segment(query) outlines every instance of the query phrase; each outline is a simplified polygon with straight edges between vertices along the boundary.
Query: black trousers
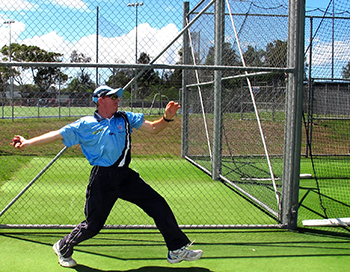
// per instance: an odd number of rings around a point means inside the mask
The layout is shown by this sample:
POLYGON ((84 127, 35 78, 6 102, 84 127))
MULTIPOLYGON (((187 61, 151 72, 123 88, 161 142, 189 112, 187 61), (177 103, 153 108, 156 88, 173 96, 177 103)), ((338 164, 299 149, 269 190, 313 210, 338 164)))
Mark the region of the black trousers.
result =
POLYGON ((177 223, 172 211, 166 201, 140 177, 138 173, 127 167, 119 168, 115 166, 107 167, 94 166, 91 172, 88 186, 86 192, 86 199, 84 211, 86 219, 74 228, 72 232, 63 238, 60 242, 60 249, 61 253, 64 257, 68 257, 72 255, 74 246, 98 234, 103 227, 112 208, 118 198, 128 201, 135 204, 145 211, 149 216, 153 218, 156 225, 163 236, 169 250, 176 250, 186 245, 190 242, 186 235, 182 232, 177 223))

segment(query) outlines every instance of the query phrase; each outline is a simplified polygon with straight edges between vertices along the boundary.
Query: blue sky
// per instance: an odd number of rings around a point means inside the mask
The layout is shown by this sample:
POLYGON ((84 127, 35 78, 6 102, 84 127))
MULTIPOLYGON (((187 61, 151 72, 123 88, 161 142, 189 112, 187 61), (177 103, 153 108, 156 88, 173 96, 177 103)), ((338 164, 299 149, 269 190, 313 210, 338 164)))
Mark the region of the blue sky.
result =
POLYGON ((316 8, 320 8, 324 9, 327 8, 328 5, 330 1, 328 0, 306 0, 306 5, 305 3, 306 9, 307 10, 308 10, 316 8))
MULTIPOLYGON (((103 37, 119 36, 126 34, 133 30, 136 22, 132 19, 135 17, 135 8, 126 7, 128 3, 133 2, 126 0, 101 0, 97 1, 91 0, 18 0, 14 1, 4 0, 0 0, 0 20, 5 21, 9 19, 16 19, 16 25, 12 25, 13 31, 14 41, 27 39, 36 36, 42 36, 54 31, 66 42, 75 42, 88 35, 93 33, 87 33, 79 30, 76 25, 76 21, 70 18, 80 17, 84 19, 85 28, 96 29, 96 6, 101 4, 100 11, 100 24, 104 26, 100 33, 103 37), (108 3, 108 5, 119 12, 122 11, 125 17, 121 18, 122 22, 118 20, 118 16, 112 17, 109 12, 103 9, 103 3, 108 3), (71 15, 62 18, 62 14, 67 13, 67 9, 71 15), (45 21, 45 26, 40 25, 39 21, 45 21), (54 12, 48 12, 49 10, 54 12)), ((177 16, 179 19, 175 24, 179 30, 181 28, 182 2, 179 10, 179 1, 143 0, 144 5, 139 8, 139 24, 145 22, 149 23, 152 27, 159 29, 164 27, 163 22, 155 20, 151 22, 144 14, 149 14, 166 11, 166 8, 175 10, 173 17, 177 16), (166 2, 166 6, 160 6, 159 2, 166 2)), ((306 10, 317 8, 325 9, 330 0, 306 0, 306 10)), ((0 29, 0 33, 3 37, 8 35, 4 29, 9 27, 3 25, 0 29)), ((198 1, 190 1, 192 7, 198 1)))

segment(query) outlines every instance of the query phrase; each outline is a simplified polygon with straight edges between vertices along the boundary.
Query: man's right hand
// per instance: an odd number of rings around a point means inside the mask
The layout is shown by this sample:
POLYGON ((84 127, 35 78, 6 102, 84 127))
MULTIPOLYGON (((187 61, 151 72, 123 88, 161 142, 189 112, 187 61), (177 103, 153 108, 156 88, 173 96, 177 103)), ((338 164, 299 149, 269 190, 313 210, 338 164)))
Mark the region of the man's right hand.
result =
POLYGON ((15 147, 16 149, 20 149, 23 148, 23 145, 26 140, 25 138, 19 135, 15 135, 13 138, 11 143, 9 144, 15 147))

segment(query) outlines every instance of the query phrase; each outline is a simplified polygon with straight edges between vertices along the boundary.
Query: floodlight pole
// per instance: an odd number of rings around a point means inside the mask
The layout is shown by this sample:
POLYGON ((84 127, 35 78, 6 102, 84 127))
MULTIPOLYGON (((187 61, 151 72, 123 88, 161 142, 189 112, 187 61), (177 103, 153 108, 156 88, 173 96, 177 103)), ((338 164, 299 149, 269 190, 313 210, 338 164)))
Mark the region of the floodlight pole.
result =
POLYGON ((15 21, 13 20, 7 20, 9 21, 5 21, 4 24, 8 24, 9 26, 9 49, 10 53, 9 55, 9 59, 10 63, 12 61, 11 50, 11 24, 15 23, 15 21))
MULTIPOLYGON (((129 3, 128 2, 127 7, 135 7, 135 64, 137 64, 138 60, 138 22, 138 8, 139 6, 143 6, 143 2, 135 2, 133 3, 129 3)), ((135 95, 135 100, 137 97, 138 87, 137 82, 137 78, 134 83, 135 95)), ((135 78, 137 74, 137 68, 135 68, 135 78)), ((132 95, 131 96, 132 98, 132 95)))
MULTIPOLYGON (((13 75, 12 68, 10 65, 10 92, 11 96, 12 112, 12 122, 14 119, 14 94, 13 79, 13 75)), ((15 23, 15 21, 13 20, 9 20, 2 23, 10 25, 9 26, 9 62, 12 62, 12 58, 11 41, 11 24, 15 23)))

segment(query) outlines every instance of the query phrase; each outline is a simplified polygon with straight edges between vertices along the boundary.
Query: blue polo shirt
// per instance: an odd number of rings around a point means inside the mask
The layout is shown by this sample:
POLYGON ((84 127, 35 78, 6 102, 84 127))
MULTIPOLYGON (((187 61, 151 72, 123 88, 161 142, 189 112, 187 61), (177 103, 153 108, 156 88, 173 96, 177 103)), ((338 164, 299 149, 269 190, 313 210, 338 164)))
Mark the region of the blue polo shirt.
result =
MULTIPOLYGON (((59 131, 63 138, 63 143, 68 147, 78 144, 80 144, 83 152, 85 156, 91 165, 95 165, 108 167, 114 164, 118 160, 126 146, 127 129, 123 117, 116 113, 111 119, 102 118, 96 111, 94 116, 87 116, 63 127, 59 131)), ((140 128, 143 122, 143 114, 139 113, 125 112, 129 121, 130 127, 130 133, 132 132, 132 128, 140 128)))

